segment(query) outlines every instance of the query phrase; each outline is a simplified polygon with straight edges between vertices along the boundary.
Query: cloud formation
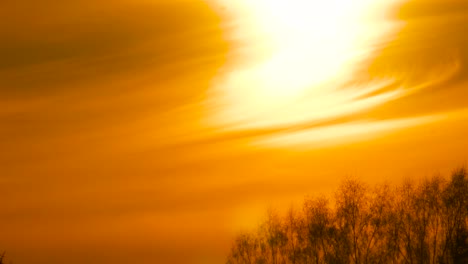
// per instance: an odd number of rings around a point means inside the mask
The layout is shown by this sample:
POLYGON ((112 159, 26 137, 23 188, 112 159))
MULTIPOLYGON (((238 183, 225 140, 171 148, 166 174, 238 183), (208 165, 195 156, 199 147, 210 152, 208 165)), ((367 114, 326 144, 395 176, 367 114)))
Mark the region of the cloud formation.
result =
MULTIPOLYGON (((104 0, 46 1, 18 0, 0 2, 0 199, 4 202, 0 215, 0 252, 5 250, 14 263, 130 263, 217 263, 223 261, 232 233, 258 220, 257 216, 245 216, 255 207, 286 203, 311 191, 318 192, 333 189, 341 176, 353 174, 375 181, 383 179, 398 180, 395 175, 410 176, 450 170, 466 161, 467 101, 468 23, 468 7, 464 0, 412 0, 397 8, 390 21, 403 25, 398 33, 373 43, 371 55, 359 61, 360 68, 346 74, 354 78, 332 89, 344 98, 335 105, 346 113, 322 119, 310 119, 309 106, 294 108, 305 115, 293 118, 300 121, 256 127, 207 126, 205 117, 219 113, 220 108, 207 104, 218 81, 234 67, 242 67, 245 58, 268 56, 268 52, 253 55, 250 43, 229 37, 237 32, 236 24, 247 17, 235 16, 235 7, 226 2, 185 0, 104 0), (377 104, 368 99, 382 94, 393 95, 377 104), (345 140, 336 140, 336 128, 345 129, 345 140), (375 79, 384 80, 384 85, 372 91, 375 79), (297 135, 313 135, 313 140, 303 141, 297 135), (293 143, 306 148, 288 148, 293 143), (343 105, 350 100, 361 104, 343 105), (280 139, 282 144, 270 143, 280 139)), ((327 113, 335 109, 314 107, 327 113)), ((277 118, 287 109, 279 107, 277 118)))

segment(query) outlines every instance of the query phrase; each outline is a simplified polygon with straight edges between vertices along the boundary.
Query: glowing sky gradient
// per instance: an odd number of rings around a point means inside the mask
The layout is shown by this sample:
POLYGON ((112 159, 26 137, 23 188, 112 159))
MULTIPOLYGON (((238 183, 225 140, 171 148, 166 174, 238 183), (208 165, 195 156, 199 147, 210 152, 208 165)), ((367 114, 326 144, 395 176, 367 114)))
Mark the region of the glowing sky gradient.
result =
POLYGON ((357 1, 287 1, 113 0, 36 1, 17 0, 0 2, 0 198, 3 203, 0 212, 0 247, 15 264, 190 263, 223 263, 232 239, 240 230, 256 226, 268 206, 282 208, 301 201, 306 194, 330 193, 344 176, 354 175, 370 183, 422 177, 436 173, 446 173, 466 163, 468 142, 468 5, 465 0, 357 1))

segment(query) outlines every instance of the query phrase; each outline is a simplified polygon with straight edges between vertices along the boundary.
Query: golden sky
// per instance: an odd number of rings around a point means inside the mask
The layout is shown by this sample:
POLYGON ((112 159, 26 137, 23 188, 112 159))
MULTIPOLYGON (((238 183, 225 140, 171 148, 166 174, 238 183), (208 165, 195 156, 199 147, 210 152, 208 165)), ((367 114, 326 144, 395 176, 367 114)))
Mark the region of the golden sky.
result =
POLYGON ((0 214, 0 248, 16 264, 103 263, 223 263, 234 234, 257 224, 268 206, 283 207, 300 201, 306 194, 330 193, 344 176, 356 176, 369 182, 394 181, 448 172, 467 163, 468 124, 468 3, 464 0, 358 0, 354 1, 258 0, 87 0, 57 1, 7 0, 0 2, 0 196, 2 203, 0 214))

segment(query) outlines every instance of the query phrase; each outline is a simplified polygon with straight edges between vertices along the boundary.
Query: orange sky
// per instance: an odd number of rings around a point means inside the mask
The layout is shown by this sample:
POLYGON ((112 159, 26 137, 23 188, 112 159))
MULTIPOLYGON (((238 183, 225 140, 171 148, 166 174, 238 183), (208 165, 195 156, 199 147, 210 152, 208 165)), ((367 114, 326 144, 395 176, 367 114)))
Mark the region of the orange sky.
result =
POLYGON ((16 0, 0 2, 0 198, 3 203, 0 212, 0 247, 15 264, 104 263, 223 263, 234 234, 258 223, 269 205, 281 208, 302 200, 304 196, 332 192, 343 177, 352 175, 372 183, 421 177, 448 172, 467 163, 468 131, 468 5, 465 0, 355 1, 350 5, 345 1, 283 1, 171 0, 103 0, 45 1, 16 0))

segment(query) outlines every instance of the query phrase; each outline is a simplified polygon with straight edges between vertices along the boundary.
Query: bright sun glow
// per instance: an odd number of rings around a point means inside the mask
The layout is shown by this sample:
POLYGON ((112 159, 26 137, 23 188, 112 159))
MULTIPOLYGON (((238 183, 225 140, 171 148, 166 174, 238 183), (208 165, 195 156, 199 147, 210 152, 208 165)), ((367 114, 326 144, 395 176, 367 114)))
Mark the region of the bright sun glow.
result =
POLYGON ((216 78, 211 91, 210 107, 219 109, 211 121, 217 124, 227 125, 238 129, 296 124, 324 119, 352 113, 366 109, 402 95, 404 89, 397 89, 368 96, 388 84, 393 80, 376 80, 363 86, 351 86, 347 84, 353 79, 352 73, 358 63, 372 54, 375 41, 397 29, 397 25, 388 21, 370 22, 372 16, 384 13, 388 1, 376 0, 319 0, 252 0, 236 1, 220 0, 237 18, 231 38, 234 43, 240 43, 241 47, 235 55, 245 59, 234 66, 229 66, 216 78))

